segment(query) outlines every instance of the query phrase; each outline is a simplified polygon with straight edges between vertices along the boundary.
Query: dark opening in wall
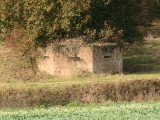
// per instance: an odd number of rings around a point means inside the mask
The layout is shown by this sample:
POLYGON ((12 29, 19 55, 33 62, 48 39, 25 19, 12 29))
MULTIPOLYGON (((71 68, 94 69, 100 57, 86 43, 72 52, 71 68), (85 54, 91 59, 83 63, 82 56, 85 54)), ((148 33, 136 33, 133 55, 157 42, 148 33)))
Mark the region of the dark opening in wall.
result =
POLYGON ((47 56, 44 56, 43 59, 49 59, 51 57, 47 56))
POLYGON ((110 58, 112 57, 110 56, 104 56, 105 59, 110 58))

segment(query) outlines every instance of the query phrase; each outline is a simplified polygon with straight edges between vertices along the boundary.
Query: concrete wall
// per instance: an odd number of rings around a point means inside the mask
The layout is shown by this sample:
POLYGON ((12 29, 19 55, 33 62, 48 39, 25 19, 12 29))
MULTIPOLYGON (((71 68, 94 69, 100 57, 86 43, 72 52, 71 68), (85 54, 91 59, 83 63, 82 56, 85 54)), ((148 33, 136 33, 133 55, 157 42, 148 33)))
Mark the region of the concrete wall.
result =
POLYGON ((93 60, 94 60, 93 65, 93 69, 94 73, 122 73, 123 67, 123 60, 122 53, 119 47, 113 46, 115 47, 100 46, 96 46, 94 47, 93 60))
POLYGON ((77 74, 83 71, 87 71, 92 73, 93 71, 93 51, 91 47, 82 47, 80 48, 76 51, 70 51, 57 52, 53 50, 52 46, 50 46, 44 49, 40 48, 39 49, 40 54, 41 52, 41 56, 38 60, 38 67, 40 71, 44 71, 52 75, 62 75, 77 74))
POLYGON ((54 55, 52 51, 51 47, 46 47, 48 48, 39 48, 38 51, 40 54, 40 55, 37 59, 37 64, 40 71, 46 72, 52 75, 53 75, 55 71, 54 67, 55 69, 55 64, 53 59, 54 57, 54 55))
POLYGON ((122 59, 122 54, 119 48, 117 47, 115 47, 111 49, 109 47, 103 46, 85 47, 81 47, 75 50, 68 51, 68 50, 63 49, 63 52, 54 51, 52 46, 50 46, 46 48, 40 48, 39 51, 41 53, 41 57, 37 60, 38 62, 38 67, 40 71, 44 71, 52 75, 65 75, 78 74, 82 72, 82 71, 86 71, 92 73, 121 73, 122 71, 122 64, 123 66, 122 59))
POLYGON ((79 50, 78 54, 76 55, 82 60, 80 61, 84 63, 84 64, 81 63, 81 69, 87 70, 89 72, 93 73, 93 48, 91 47, 81 47, 79 50))

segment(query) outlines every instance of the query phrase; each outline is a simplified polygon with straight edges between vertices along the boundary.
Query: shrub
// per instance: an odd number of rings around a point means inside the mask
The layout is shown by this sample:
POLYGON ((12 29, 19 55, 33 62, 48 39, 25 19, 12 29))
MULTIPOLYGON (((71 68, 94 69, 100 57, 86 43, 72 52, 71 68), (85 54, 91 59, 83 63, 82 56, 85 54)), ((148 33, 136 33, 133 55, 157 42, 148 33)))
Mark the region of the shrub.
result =
POLYGON ((101 38, 110 39, 121 31, 123 38, 124 39, 129 42, 132 42, 136 40, 141 39, 138 26, 139 26, 143 23, 140 12, 141 12, 141 5, 134 0, 104 0, 106 1, 98 0, 100 1, 94 0, 52 0, 40 0, 42 1, 36 0, 4 0, 1 1, 0 12, 1 13, 0 20, 0 25, 2 36, 8 32, 13 28, 13 23, 16 22, 26 31, 29 33, 29 37, 34 41, 36 45, 45 45, 49 42, 52 42, 57 40, 79 36, 85 36, 88 38, 86 42, 93 42, 101 38))

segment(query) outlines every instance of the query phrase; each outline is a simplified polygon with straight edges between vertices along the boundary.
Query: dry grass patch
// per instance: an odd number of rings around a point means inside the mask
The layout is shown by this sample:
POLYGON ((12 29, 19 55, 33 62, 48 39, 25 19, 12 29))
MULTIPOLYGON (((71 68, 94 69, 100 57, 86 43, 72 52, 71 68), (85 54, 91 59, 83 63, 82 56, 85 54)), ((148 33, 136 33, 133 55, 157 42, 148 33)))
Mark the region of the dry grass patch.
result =
POLYGON ((69 103, 75 102, 90 103, 101 103, 109 101, 116 102, 122 102, 141 101, 160 100, 160 81, 158 80, 138 80, 134 81, 116 81, 108 82, 104 81, 100 82, 91 82, 71 84, 56 83, 41 85, 43 84, 29 84, 31 83, 23 84, 1 84, 0 97, 0 106, 1 108, 10 107, 28 107, 40 105, 44 104, 55 105, 65 105, 69 103))

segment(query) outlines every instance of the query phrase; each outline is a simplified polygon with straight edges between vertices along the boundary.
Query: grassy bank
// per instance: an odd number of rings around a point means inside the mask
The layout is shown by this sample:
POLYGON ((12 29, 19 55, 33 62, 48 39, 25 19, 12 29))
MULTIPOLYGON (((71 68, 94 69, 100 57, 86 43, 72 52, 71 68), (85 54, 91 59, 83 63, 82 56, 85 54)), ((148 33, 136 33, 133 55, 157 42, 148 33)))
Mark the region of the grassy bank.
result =
POLYGON ((142 43, 135 44, 127 46, 126 47, 124 50, 124 73, 145 73, 143 72, 149 73, 160 72, 160 37, 160 24, 152 24, 152 25, 146 28, 145 32, 146 32, 144 37, 145 39, 146 40, 142 43))
POLYGON ((132 80, 126 81, 112 81, 90 82, 80 83, 82 82, 69 83, 65 82, 59 83, 26 83, 7 83, 1 84, 0 97, 0 107, 3 108, 10 107, 14 108, 21 107, 31 107, 44 104, 55 105, 65 105, 73 102, 92 103, 101 103, 109 101, 116 102, 126 102, 141 101, 160 100, 160 80, 132 80))
POLYGON ((57 120, 90 120, 159 120, 160 118, 159 116, 160 112, 160 104, 159 102, 151 103, 153 102, 149 103, 134 103, 118 104, 90 105, 79 107, 67 107, 69 106, 61 107, 48 107, 44 108, 42 107, 26 109, 22 109, 16 110, 18 109, 8 110, 1 110, 0 113, 0 119, 3 120, 54 120, 52 119, 57 120))
MULTIPOLYGON (((160 48, 160 44, 158 43, 144 43, 142 44, 136 44, 132 46, 127 46, 126 50, 125 48, 124 56, 123 61, 124 59, 124 73, 130 73, 128 74, 135 73, 145 73, 143 72, 150 73, 159 73, 160 71, 160 51, 159 53, 160 48)), ((148 42, 152 42, 150 41, 145 41, 148 42)))

